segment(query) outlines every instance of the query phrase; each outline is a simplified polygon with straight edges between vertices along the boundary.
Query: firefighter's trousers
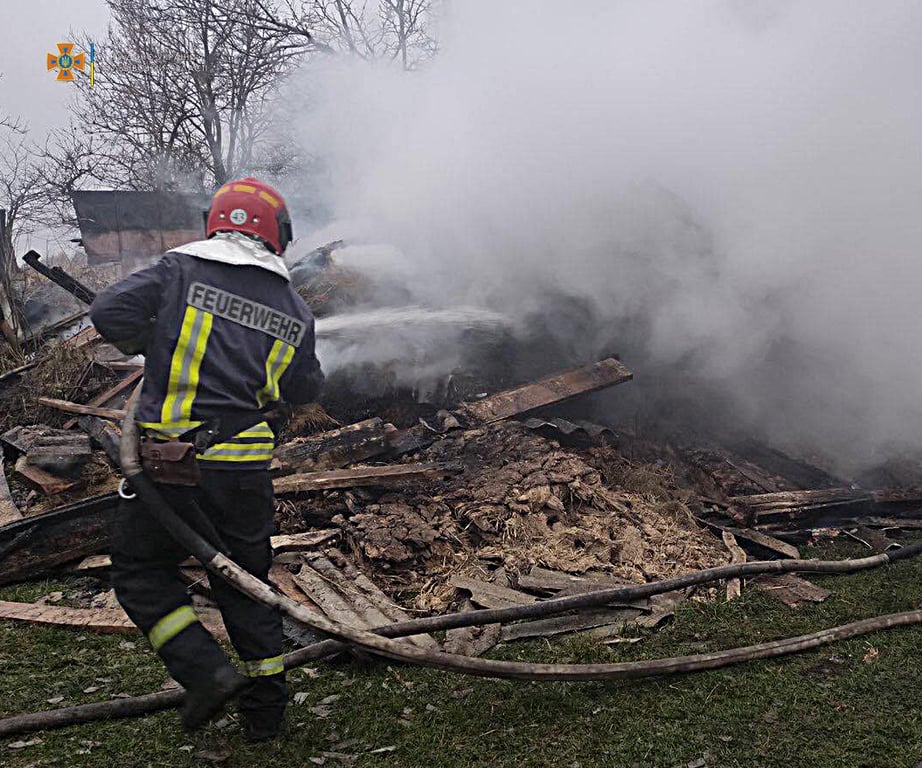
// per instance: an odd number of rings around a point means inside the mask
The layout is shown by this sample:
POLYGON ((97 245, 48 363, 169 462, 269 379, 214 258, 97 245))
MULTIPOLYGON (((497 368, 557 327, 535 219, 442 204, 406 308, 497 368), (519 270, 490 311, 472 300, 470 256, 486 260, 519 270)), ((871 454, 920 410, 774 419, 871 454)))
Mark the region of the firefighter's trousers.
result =
MULTIPOLYGON (((114 586, 118 600, 164 661, 171 676, 188 690, 208 684, 217 669, 230 663, 220 646, 195 617, 189 594, 178 573, 178 564, 189 555, 147 511, 141 500, 123 501, 115 525, 112 557, 114 586)), ((272 486, 267 470, 223 470, 203 469, 198 487, 158 485, 165 499, 193 528, 254 576, 266 581, 271 563, 270 535, 274 532, 272 486)), ((248 727, 259 729, 281 721, 287 699, 282 662, 283 642, 281 614, 248 598, 214 575, 209 581, 233 645, 243 664, 241 672, 256 679, 241 696, 238 705, 248 727)))

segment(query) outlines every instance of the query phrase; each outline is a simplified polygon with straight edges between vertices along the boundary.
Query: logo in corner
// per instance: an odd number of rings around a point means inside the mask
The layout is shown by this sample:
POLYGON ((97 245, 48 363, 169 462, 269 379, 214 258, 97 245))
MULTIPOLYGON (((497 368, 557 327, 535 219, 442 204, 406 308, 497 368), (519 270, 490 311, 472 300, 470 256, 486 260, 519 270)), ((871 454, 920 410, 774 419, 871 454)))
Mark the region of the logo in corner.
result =
POLYGON ((56 69, 58 73, 56 79, 60 81, 75 82, 75 71, 84 72, 89 63, 90 86, 95 84, 95 46, 91 43, 88 61, 86 52, 75 53, 75 45, 71 43, 57 43, 58 55, 47 53, 46 64, 47 70, 51 71, 56 69))

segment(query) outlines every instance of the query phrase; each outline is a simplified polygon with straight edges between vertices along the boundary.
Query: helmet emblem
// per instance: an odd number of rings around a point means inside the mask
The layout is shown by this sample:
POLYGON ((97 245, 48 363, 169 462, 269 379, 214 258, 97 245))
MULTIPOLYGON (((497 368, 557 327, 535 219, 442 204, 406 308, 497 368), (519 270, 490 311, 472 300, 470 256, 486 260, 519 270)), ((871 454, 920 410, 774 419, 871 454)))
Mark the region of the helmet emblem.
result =
POLYGON ((232 210, 229 217, 231 222, 237 225, 241 225, 246 223, 248 216, 245 210, 238 208, 232 210))

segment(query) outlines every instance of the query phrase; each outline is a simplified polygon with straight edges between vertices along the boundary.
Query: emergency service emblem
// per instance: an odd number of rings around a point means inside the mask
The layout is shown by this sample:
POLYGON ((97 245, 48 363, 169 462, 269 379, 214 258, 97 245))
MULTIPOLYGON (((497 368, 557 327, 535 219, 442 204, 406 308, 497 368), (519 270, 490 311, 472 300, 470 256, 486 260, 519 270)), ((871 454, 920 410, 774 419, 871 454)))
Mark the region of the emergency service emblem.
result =
POLYGON ((248 216, 245 210, 238 208, 231 211, 229 215, 230 221, 236 225, 240 225, 244 224, 247 220, 248 216))

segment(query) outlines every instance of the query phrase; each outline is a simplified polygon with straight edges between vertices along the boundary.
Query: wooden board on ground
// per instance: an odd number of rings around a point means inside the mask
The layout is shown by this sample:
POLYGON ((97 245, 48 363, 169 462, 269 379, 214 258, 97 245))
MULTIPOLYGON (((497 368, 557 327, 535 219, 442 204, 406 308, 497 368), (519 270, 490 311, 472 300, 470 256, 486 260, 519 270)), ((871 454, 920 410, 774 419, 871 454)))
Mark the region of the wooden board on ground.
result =
MULTIPOLYGON (((269 574, 269 580, 275 586, 277 590, 290 599, 314 612, 321 613, 320 608, 299 588, 290 571, 280 563, 272 563, 269 574)), ((321 635, 313 629, 285 615, 283 615, 283 634, 298 647, 302 647, 323 639, 321 635)))
POLYGON ((347 600, 328 584, 326 580, 309 565, 304 562, 299 573, 293 575, 294 582, 301 588, 311 601, 317 605, 324 615, 331 620, 361 629, 370 629, 371 627, 359 614, 347 600))
POLYGON ((88 556, 82 560, 72 569, 76 572, 81 573, 101 571, 110 568, 112 564, 111 556, 106 554, 88 556))
POLYGON ((388 451, 387 434, 395 429, 378 418, 374 418, 303 438, 298 438, 276 448, 271 468, 281 474, 335 469, 367 460, 388 451))
POLYGON ((503 642, 536 637, 547 637, 615 625, 620 629, 629 621, 636 620, 642 611, 635 608, 623 608, 613 609, 605 608, 588 610, 575 615, 564 615, 507 625, 502 627, 501 638, 503 642))
MULTIPOLYGON (((500 641, 501 631, 501 625, 497 624, 492 625, 465 627, 451 629, 446 632, 443 650, 448 653, 472 657, 478 657, 493 647, 500 641)), ((461 612, 469 612, 475 610, 473 603, 467 599, 461 606, 461 612)))
POLYGON ((0 453, 0 527, 23 518, 22 514, 13 501, 7 481, 5 473, 2 453, 0 453))
POLYGON ((387 486, 409 482, 444 477, 451 469, 443 464, 407 464, 381 467, 357 467, 326 472, 312 472, 278 477, 273 480, 273 486, 276 494, 282 494, 333 489, 383 485, 387 486))
MULTIPOLYGON (((138 634, 139 630, 121 608, 75 608, 53 605, 0 601, 0 619, 85 630, 108 634, 138 634)), ((227 633, 219 611, 211 608, 197 608, 196 613, 203 626, 211 633, 219 638, 227 638, 227 633)))
MULTIPOLYGON (((111 406, 115 398, 124 393, 130 388, 143 376, 144 371, 143 367, 131 370, 128 375, 115 384, 114 386, 92 399, 88 404, 89 406, 104 407, 111 406)), ((79 421, 75 418, 71 418, 64 423, 63 429, 68 430, 73 428, 79 421)))
MULTIPOLYGON (((738 544, 733 534, 725 530, 722 533, 722 539, 731 556, 731 564, 741 564, 746 562, 746 554, 738 544)), ((737 576, 736 578, 728 579, 726 583, 726 598, 728 602, 741 596, 741 579, 737 576)))
POLYGON ((544 378, 539 381, 494 394, 478 402, 461 404, 459 411, 475 422, 489 423, 505 419, 553 404, 560 403, 580 395, 596 391, 629 381, 633 378, 633 373, 616 358, 607 358, 591 365, 544 378))
POLYGON ((538 602, 536 597, 500 585, 482 581, 458 574, 454 574, 451 578, 451 584, 457 588, 471 593, 471 601, 475 604, 485 608, 505 608, 520 605, 528 605, 538 602))
POLYGON ((799 607, 811 602, 822 602, 830 595, 830 591, 792 574, 763 575, 750 582, 750 585, 783 602, 790 607, 799 607))
POLYGON ((126 415, 124 409, 114 409, 98 407, 80 404, 69 401, 52 398, 42 397, 37 397, 36 402, 41 405, 74 414, 96 416, 113 420, 122 421, 126 415))
POLYGON ((122 609, 86 609, 5 601, 0 601, 0 619, 23 621, 30 623, 88 629, 103 633, 131 634, 139 631, 122 609))
MULTIPOLYGON (((319 553, 306 553, 301 557, 348 602, 351 608, 368 628, 374 628, 393 623, 393 619, 384 611, 384 605, 391 602, 387 596, 362 574, 365 589, 358 586, 356 573, 349 577, 327 558, 319 553)), ((409 637, 401 640, 421 647, 434 649, 439 647, 434 639, 427 635, 409 637)))
MULTIPOLYGON (((336 550, 330 550, 328 556, 351 587, 356 588, 372 601, 375 606, 391 622, 396 623, 410 621, 410 616, 388 596, 367 576, 336 550)), ((438 649, 439 645, 436 640, 427 634, 411 635, 406 638, 410 643, 423 648, 438 649)))
POLYGON ((270 569, 269 576, 270 580, 283 595, 296 602, 307 606, 313 610, 319 611, 319 607, 312 601, 308 597, 303 590, 299 588, 291 572, 283 564, 273 563, 270 569))
POLYGON ((39 467, 29 464, 26 456, 20 456, 15 465, 15 473, 30 487, 48 496, 56 495, 71 489, 77 484, 77 480, 57 477, 39 467))
POLYGON ((274 536, 270 538, 271 547, 275 553, 304 551, 329 542, 339 537, 341 532, 339 529, 327 529, 295 534, 274 536))
POLYGON ((577 594, 602 589, 610 589, 628 585, 625 582, 603 574, 595 573, 571 574, 535 566, 527 574, 523 574, 518 577, 518 584, 520 588, 547 594, 554 593, 577 594))

